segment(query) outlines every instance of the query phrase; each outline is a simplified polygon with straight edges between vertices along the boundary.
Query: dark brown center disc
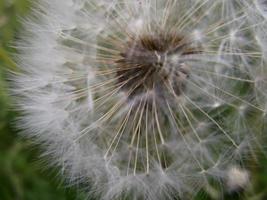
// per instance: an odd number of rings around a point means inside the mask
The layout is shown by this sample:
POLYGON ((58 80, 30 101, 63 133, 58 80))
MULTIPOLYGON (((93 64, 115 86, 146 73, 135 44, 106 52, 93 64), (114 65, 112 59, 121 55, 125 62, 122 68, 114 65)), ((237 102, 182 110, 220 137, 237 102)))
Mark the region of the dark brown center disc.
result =
POLYGON ((124 48, 120 55, 122 59, 116 60, 118 81, 121 85, 121 90, 127 93, 129 99, 131 99, 139 95, 145 94, 149 90, 154 90, 158 94, 167 89, 172 91, 179 96, 184 88, 184 83, 189 74, 189 68, 179 59, 186 55, 195 54, 199 52, 199 50, 191 46, 189 41, 184 36, 168 33, 170 34, 142 35, 136 38, 131 38, 124 46, 124 48))

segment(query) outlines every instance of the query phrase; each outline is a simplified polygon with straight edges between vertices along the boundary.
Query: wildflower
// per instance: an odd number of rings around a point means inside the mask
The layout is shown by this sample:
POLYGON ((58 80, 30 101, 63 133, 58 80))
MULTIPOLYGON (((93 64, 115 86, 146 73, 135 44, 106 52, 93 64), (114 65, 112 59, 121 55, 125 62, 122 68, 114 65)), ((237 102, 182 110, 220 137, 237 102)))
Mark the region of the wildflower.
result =
POLYGON ((50 155, 51 163, 61 166, 63 173, 71 183, 86 185, 86 189, 101 199, 173 199, 178 196, 184 199, 191 199, 197 191, 212 179, 221 179, 222 171, 238 162, 245 156, 254 151, 258 138, 262 136, 267 107, 266 82, 267 69, 266 64, 266 30, 267 22, 259 1, 245 0, 145 0, 141 1, 115 0, 111 1, 103 0, 40 0, 31 19, 26 23, 18 47, 19 52, 18 61, 22 71, 15 77, 13 91, 16 96, 18 105, 23 114, 18 123, 25 129, 25 134, 42 144, 46 149, 45 154, 50 155))

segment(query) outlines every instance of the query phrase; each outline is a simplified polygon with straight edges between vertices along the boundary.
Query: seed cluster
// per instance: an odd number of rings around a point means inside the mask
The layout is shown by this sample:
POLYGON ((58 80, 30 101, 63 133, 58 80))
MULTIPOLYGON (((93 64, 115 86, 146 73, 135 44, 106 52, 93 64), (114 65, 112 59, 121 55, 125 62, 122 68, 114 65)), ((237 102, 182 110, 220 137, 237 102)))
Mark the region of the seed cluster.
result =
POLYGON ((43 145, 44 155, 51 156, 51 165, 61 166, 61 172, 70 185, 76 184, 89 192, 88 198, 108 200, 124 199, 139 200, 151 199, 155 200, 192 199, 200 189, 214 184, 212 192, 224 184, 232 192, 246 186, 248 175, 244 169, 248 157, 257 158, 256 152, 263 149, 260 143, 265 141, 267 114, 267 87, 266 82, 267 62, 267 8, 262 0, 142 0, 53 0, 39 0, 31 20, 27 20, 18 44, 18 66, 22 69, 12 75, 12 89, 21 115, 18 119, 18 125, 23 129, 26 136, 43 145), (240 172, 244 179, 232 181, 233 174, 240 176, 240 172))
POLYGON ((189 75, 189 68, 181 61, 181 57, 192 54, 196 54, 200 52, 197 48, 192 46, 189 40, 184 36, 172 33, 161 33, 159 34, 146 34, 138 36, 137 38, 133 37, 124 45, 124 48, 120 54, 121 58, 116 61, 117 67, 117 75, 119 83, 123 84, 122 90, 128 93, 129 99, 133 98, 137 95, 140 95, 152 89, 158 96, 162 96, 162 90, 169 85, 174 91, 177 96, 181 94, 185 86, 184 82, 189 75))

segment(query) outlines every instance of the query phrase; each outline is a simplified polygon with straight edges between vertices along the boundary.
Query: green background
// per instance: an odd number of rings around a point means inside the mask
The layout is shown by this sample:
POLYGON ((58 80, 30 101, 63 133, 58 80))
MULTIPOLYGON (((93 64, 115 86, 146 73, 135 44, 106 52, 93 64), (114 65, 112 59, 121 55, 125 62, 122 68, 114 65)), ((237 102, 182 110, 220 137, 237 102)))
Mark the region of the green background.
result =
MULTIPOLYGON (((7 91, 8 82, 7 77, 8 71, 16 68, 16 64, 12 61, 12 57, 14 57, 15 51, 12 47, 12 42, 17 39, 17 34, 21 27, 21 21, 30 11, 31 6, 29 0, 0 0, 0 200, 58 200, 85 199, 85 194, 78 192, 74 189, 68 188, 66 189, 61 181, 56 169, 46 168, 47 164, 37 156, 41 154, 37 146, 32 145, 30 141, 19 136, 18 131, 14 126, 14 120, 17 114, 12 108, 12 98, 8 96, 7 91)), ((251 172, 251 184, 245 191, 237 194, 225 194, 221 196, 219 192, 214 187, 205 189, 195 198, 199 200, 203 199, 207 200, 216 199, 225 199, 267 200, 267 159, 263 156, 256 162, 248 161, 248 165, 251 172)))

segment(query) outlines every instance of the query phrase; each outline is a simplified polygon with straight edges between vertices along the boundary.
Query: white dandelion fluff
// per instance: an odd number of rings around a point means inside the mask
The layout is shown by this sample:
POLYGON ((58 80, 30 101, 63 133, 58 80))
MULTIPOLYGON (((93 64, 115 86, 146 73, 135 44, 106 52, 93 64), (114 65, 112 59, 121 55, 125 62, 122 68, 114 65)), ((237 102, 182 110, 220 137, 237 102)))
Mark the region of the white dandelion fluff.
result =
POLYGON ((248 171, 244 169, 240 169, 240 168, 236 166, 232 166, 228 169, 227 176, 227 186, 229 191, 237 191, 246 187, 249 183, 249 175, 248 171))
POLYGON ((258 138, 263 136, 263 126, 266 122, 267 100, 267 36, 266 1, 240 0, 115 0, 40 0, 31 18, 25 24, 25 29, 18 44, 20 73, 12 79, 14 83, 13 92, 17 98, 17 103, 23 114, 18 123, 25 130, 25 134, 42 144, 46 149, 45 154, 51 156, 52 164, 61 166, 63 173, 71 183, 83 184, 86 190, 100 199, 173 199, 177 197, 184 199, 191 199, 201 187, 205 186, 211 180, 224 181, 227 168, 242 162, 243 158, 255 150, 258 138))

